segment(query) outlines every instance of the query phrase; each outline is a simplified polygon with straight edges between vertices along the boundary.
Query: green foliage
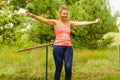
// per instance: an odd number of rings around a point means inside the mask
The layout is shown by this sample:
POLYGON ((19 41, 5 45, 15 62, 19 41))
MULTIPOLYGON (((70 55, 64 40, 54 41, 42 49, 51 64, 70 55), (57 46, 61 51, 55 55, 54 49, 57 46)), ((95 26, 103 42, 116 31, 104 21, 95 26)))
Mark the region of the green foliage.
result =
POLYGON ((97 43, 98 48, 105 47, 109 45, 114 42, 113 39, 114 41, 114 37, 109 36, 105 38, 104 38, 98 42, 98 45, 97 43))
POLYGON ((10 44, 12 40, 15 40, 13 36, 15 35, 14 32, 13 23, 14 19, 12 19, 12 15, 9 9, 11 9, 11 7, 7 7, 7 6, 4 8, 0 10, 3 11, 4 14, 0 15, 0 19, 1 17, 0 22, 0 32, 1 38, 2 38, 4 43, 7 44, 9 43, 10 44), (9 11, 8 12, 8 10, 9 10, 9 11))
POLYGON ((29 2, 26 6, 27 10, 37 15, 47 15, 47 18, 56 18, 56 12, 58 11, 55 11, 59 8, 60 2, 59 4, 59 0, 41 0, 43 1, 39 0, 31 0, 33 1, 29 1, 29 2))
POLYGON ((1 13, 0 18, 1 18, 0 21, 0 34, 2 42, 2 44, 7 44, 8 45, 15 44, 15 42, 19 40, 21 38, 21 34, 23 33, 20 32, 21 28, 24 28, 26 26, 24 25, 25 21, 24 22, 25 18, 23 14, 19 14, 18 11, 19 10, 13 10, 13 6, 11 5, 7 6, 9 5, 3 5, 3 7, 1 9, 0 15, 1 13))
POLYGON ((14 9, 20 8, 24 8, 28 2, 30 0, 16 0, 18 1, 14 0, 11 0, 10 3, 10 5, 14 5, 14 9))
POLYGON ((47 25, 37 22, 32 26, 32 27, 30 31, 28 32, 29 34, 29 39, 37 43, 42 43, 40 44, 44 43, 48 43, 53 42, 54 38, 54 33, 53 35, 54 32, 53 27, 47 25))
POLYGON ((81 1, 77 2, 71 6, 70 5, 71 13, 70 11, 71 15, 70 18, 76 21, 83 21, 87 20, 88 21, 92 21, 96 19, 98 17, 100 17, 102 21, 101 22, 101 23, 93 25, 77 28, 73 28, 72 31, 72 35, 71 33, 73 41, 73 42, 76 46, 80 46, 81 44, 81 47, 93 48, 97 48, 98 40, 102 39, 103 35, 108 32, 113 31, 117 30, 116 29, 115 26, 116 28, 115 23, 115 19, 111 16, 110 12, 109 5, 106 5, 106 0, 98 0, 100 1, 93 0, 89 1, 85 0, 79 0, 81 1), (109 23, 112 22, 114 23, 109 23))

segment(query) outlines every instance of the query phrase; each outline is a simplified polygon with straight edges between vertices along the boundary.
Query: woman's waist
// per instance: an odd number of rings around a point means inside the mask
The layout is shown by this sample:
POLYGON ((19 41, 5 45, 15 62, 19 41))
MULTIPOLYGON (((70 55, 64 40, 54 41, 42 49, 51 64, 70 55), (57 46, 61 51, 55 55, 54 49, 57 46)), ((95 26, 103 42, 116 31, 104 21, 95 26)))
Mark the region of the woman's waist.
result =
POLYGON ((64 33, 58 33, 60 34, 56 34, 56 36, 61 37, 70 37, 70 34, 64 33))
POLYGON ((57 38, 54 43, 54 45, 58 45, 65 46, 71 46, 72 45, 70 39, 66 39, 60 40, 61 39, 57 40, 57 38))
POLYGON ((70 36, 57 36, 56 35, 55 40, 65 40, 63 39, 67 40, 70 40, 70 36))

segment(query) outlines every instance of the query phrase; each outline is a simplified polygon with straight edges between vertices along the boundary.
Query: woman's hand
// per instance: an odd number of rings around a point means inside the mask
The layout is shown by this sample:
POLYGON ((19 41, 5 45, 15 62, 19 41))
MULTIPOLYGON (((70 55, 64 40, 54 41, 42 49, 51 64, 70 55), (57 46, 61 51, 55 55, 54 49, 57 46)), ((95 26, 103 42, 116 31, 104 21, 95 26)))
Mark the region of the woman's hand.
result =
POLYGON ((33 14, 29 12, 28 13, 27 11, 26 16, 31 17, 32 17, 33 14))
POLYGON ((98 23, 102 20, 99 18, 98 18, 94 21, 97 23, 98 23))

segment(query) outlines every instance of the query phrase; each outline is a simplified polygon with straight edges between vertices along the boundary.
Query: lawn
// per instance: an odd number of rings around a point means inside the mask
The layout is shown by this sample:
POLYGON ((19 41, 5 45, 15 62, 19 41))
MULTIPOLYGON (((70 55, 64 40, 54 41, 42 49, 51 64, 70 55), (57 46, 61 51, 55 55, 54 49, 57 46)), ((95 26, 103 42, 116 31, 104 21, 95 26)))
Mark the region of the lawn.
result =
MULTIPOLYGON (((119 74, 120 76, 119 59, 119 54, 118 47, 113 47, 102 50, 104 49, 98 50, 92 50, 84 49, 82 50, 78 49, 74 49, 73 66, 73 72, 72 79, 75 80, 116 80, 120 79, 119 74)), ((37 80, 35 79, 41 80, 45 80, 46 61, 45 56, 45 48, 42 48, 34 50, 23 52, 20 53, 16 52, 18 49, 19 48, 9 47, 1 48, 0 61, 0 78, 4 80, 25 80, 37 80), (5 51, 4 49, 6 48, 7 50, 5 51), (2 53, 3 52, 5 53, 2 53)), ((48 76, 49 80, 53 80, 54 72, 55 68, 54 66, 54 62, 52 54, 52 47, 49 47, 49 57, 48 72, 48 76)), ((64 67, 61 75, 61 79, 64 80, 64 67)))

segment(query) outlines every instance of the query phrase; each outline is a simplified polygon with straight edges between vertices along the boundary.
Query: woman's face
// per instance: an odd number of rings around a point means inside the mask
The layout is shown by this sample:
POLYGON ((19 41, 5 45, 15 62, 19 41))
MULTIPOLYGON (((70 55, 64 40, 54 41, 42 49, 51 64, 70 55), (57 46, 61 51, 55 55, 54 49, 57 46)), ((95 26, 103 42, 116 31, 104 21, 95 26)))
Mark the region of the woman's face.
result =
POLYGON ((68 16, 68 10, 62 10, 60 13, 60 17, 63 21, 67 20, 68 16))

